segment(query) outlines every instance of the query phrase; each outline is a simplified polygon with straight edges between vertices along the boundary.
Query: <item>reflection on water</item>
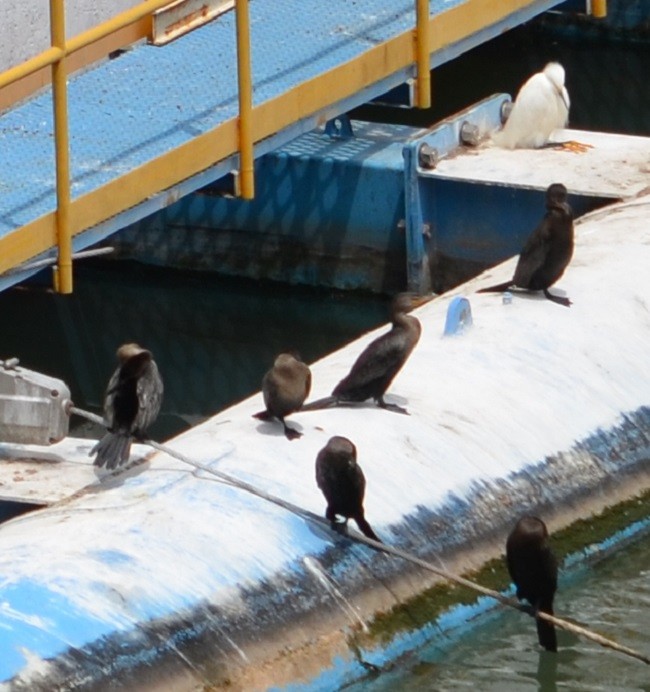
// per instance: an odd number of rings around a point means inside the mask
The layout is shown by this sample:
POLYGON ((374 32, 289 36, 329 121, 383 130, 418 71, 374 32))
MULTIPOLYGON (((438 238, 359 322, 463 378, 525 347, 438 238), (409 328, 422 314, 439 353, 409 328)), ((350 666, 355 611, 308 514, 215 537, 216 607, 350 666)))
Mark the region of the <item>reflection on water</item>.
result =
POLYGON ((280 350, 297 351, 308 364, 388 319, 385 300, 374 296, 295 288, 156 269, 132 263, 98 265, 94 269, 80 263, 75 267, 75 290, 72 296, 57 296, 39 287, 13 289, 0 294, 0 306, 6 327, 0 335, 0 360, 17 355, 23 366, 63 379, 69 385, 76 405, 93 410, 100 408, 106 383, 115 366, 115 350, 119 344, 134 340, 153 351, 166 385, 162 415, 151 430, 153 437, 165 438, 259 390, 262 376, 280 350))
MULTIPOLYGON (((557 690, 630 691, 650 690, 650 673, 647 665, 564 631, 558 631, 558 654, 553 654, 538 648, 533 620, 513 610, 502 610, 486 624, 476 628, 451 646, 436 644, 424 649, 389 673, 349 688, 350 692, 443 692, 475 689, 484 692, 553 692, 557 690)), ((647 533, 639 541, 575 575, 562 578, 555 602, 557 615, 580 622, 603 635, 646 654, 650 653, 650 558, 647 533)))

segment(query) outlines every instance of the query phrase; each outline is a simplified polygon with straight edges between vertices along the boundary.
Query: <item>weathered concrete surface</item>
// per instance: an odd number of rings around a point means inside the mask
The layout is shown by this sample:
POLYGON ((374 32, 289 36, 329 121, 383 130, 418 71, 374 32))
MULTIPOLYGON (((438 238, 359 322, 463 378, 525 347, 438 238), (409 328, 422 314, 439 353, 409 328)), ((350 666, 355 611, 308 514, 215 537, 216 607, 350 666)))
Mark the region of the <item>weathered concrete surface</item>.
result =
MULTIPOLYGON (((11 2, 7 0, 0 3, 0 27, 2 38, 0 42, 0 71, 7 69, 32 57, 50 46, 49 10, 49 0, 26 0, 22 2, 11 2)), ((128 9, 140 4, 140 0, 65 0, 66 12, 66 35, 72 37, 128 9)))

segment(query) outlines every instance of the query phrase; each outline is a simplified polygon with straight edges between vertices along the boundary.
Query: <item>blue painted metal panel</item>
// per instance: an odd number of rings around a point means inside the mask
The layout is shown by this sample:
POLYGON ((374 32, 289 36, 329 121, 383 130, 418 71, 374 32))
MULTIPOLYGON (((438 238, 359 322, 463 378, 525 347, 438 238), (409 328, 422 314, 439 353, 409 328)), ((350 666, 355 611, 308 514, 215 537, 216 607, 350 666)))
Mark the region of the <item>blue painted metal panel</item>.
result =
POLYGON ((126 254, 137 253, 139 244, 145 242, 147 251, 139 257, 149 261, 207 268, 226 273, 242 271, 249 276, 312 284, 333 285, 345 288, 366 288, 375 284, 389 291, 396 285, 404 285, 403 194, 402 137, 417 131, 410 127, 354 123, 354 137, 344 139, 328 137, 322 130, 305 134, 256 162, 257 197, 250 202, 200 193, 181 200, 156 218, 146 220, 118 235, 113 243, 126 254), (173 235, 158 232, 161 227, 173 230, 173 235))
MULTIPOLYGON (((390 293, 408 288, 418 292, 441 292, 486 268, 518 253, 543 214, 545 188, 500 183, 498 166, 486 182, 460 176, 451 179, 436 173, 437 161, 446 155, 459 153, 462 128, 468 122, 483 138, 499 125, 502 104, 510 97, 499 93, 426 130, 401 125, 352 122, 352 136, 327 135, 328 127, 308 132, 256 161, 257 195, 251 203, 225 196, 218 189, 186 197, 154 219, 149 219, 122 232, 113 242, 127 255, 149 262, 210 269, 229 274, 269 278, 289 282, 362 289, 390 293), (173 237, 159 231, 162 227, 174 229, 173 237)), ((588 193, 570 195, 576 217, 602 204, 603 199, 588 193)))

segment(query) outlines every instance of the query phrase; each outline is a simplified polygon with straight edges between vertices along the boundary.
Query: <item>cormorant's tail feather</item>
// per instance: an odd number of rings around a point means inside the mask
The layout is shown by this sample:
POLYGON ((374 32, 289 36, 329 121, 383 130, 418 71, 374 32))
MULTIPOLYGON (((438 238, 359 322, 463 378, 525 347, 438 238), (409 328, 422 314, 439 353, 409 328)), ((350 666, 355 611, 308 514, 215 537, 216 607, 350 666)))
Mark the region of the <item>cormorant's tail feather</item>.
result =
POLYGON ((382 542, 377 536, 374 532, 367 520, 363 517, 354 518, 361 532, 367 537, 378 542, 382 542))
POLYGON ((330 395, 314 401, 304 405, 300 409, 300 411, 308 411, 317 410, 321 409, 335 407, 338 403, 338 398, 330 395))
POLYGON ((508 290, 513 287, 513 282, 511 280, 506 282, 489 287, 480 289, 476 293, 500 292, 504 292, 508 290))
POLYGON ((90 452, 91 455, 95 453, 97 455, 93 463, 98 467, 106 466, 107 469, 111 470, 126 463, 129 458, 131 443, 131 438, 129 434, 108 432, 104 437, 100 439, 90 452))
POLYGON ((268 420, 272 419, 273 417, 268 410, 264 410, 254 414, 253 415, 254 418, 265 421, 268 420))
MULTIPOLYGON (((539 644, 548 651, 557 652, 557 640, 555 628, 553 624, 544 620, 537 618, 536 623, 539 644)), ((553 610, 552 603, 540 606, 539 611, 544 612, 550 615, 553 615, 553 610)))

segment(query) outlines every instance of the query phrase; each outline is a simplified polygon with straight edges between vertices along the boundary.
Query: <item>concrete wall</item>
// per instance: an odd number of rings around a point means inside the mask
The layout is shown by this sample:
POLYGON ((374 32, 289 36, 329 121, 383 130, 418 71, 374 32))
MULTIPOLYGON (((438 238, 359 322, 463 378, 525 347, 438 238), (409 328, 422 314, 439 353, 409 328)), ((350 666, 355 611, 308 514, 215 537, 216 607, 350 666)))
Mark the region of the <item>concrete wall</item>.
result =
MULTIPOLYGON (((20 63, 47 48, 50 44, 49 13, 49 0, 29 0, 20 3, 0 2, 0 70, 4 70, 12 66, 20 63)), ((113 16, 140 3, 140 0, 65 0, 67 37, 72 37, 113 16)))

